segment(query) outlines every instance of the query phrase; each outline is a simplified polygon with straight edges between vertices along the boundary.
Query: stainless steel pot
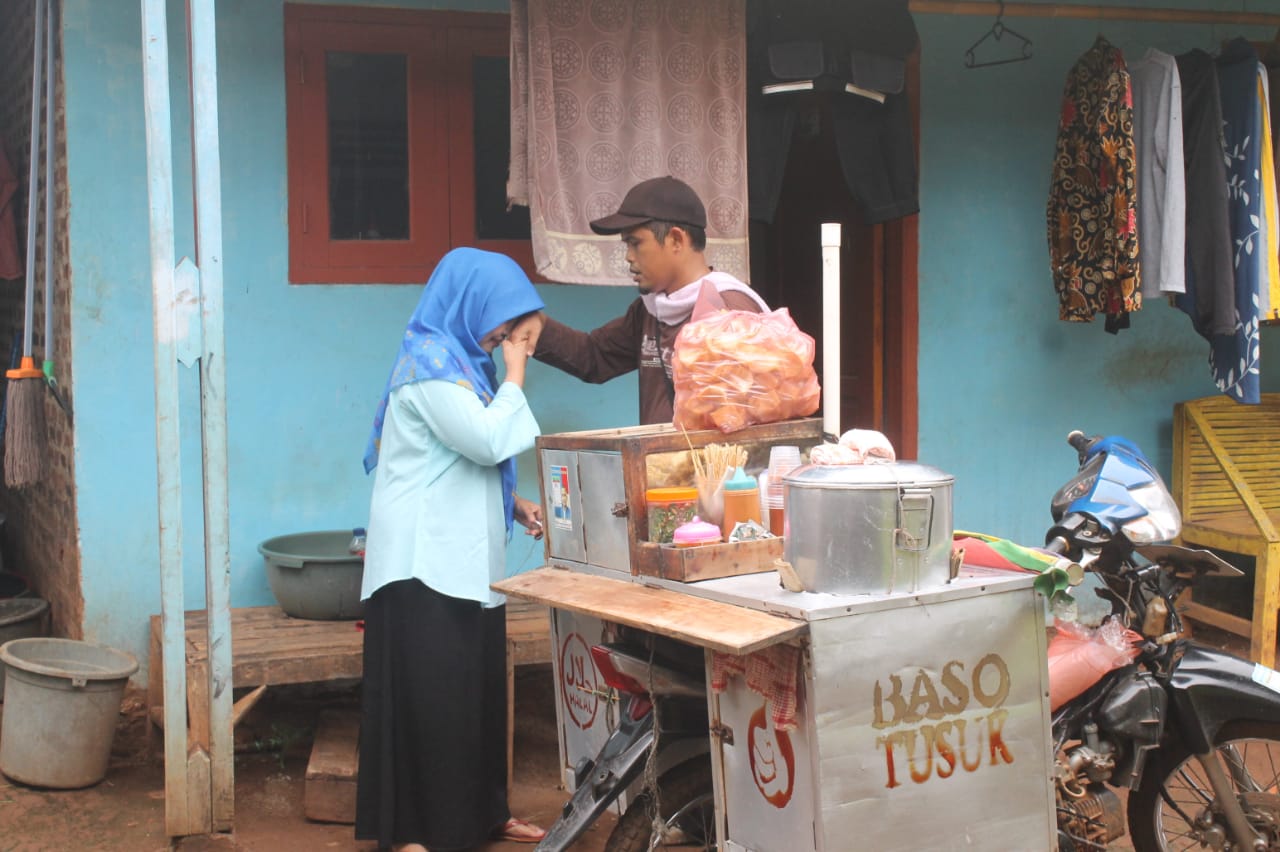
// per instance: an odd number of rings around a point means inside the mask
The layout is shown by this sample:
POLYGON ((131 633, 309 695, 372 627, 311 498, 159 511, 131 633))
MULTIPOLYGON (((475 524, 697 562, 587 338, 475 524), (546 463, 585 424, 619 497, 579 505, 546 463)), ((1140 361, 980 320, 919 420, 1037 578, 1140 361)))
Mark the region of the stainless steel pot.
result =
POLYGON ((917 591, 944 585, 949 577, 951 541, 953 534, 952 493, 954 477, 936 468, 914 462, 900 462, 889 464, 857 465, 805 465, 783 477, 787 526, 784 555, 808 591, 850 594, 881 594, 917 591))

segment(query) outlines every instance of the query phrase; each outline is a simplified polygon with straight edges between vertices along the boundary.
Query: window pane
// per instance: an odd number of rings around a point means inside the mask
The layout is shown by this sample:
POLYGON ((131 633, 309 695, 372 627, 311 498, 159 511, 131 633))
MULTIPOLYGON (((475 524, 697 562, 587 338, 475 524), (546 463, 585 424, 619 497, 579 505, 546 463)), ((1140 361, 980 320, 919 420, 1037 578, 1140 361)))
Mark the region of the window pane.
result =
POLYGON ((473 62, 473 96, 476 210, 476 234, 479 239, 530 239, 530 222, 528 207, 514 206, 508 212, 506 202, 506 182, 508 173, 510 140, 509 135, 510 114, 509 61, 506 57, 474 57, 473 62))
POLYGON ((326 52, 326 66, 329 148, 329 186, 330 238, 336 240, 404 240, 409 238, 407 56, 399 54, 367 54, 347 52, 326 52))

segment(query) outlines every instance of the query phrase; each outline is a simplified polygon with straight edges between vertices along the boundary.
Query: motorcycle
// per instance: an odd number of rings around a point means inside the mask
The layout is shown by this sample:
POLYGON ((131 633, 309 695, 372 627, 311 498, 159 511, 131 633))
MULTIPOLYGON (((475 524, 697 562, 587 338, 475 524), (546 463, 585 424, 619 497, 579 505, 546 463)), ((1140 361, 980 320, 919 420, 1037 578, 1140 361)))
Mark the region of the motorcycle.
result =
POLYGON ((1242 573, 1210 552, 1166 544, 1181 532, 1180 513, 1159 475, 1135 445, 1121 437, 1087 437, 1076 431, 1067 437, 1079 458, 1079 470, 1054 496, 1051 507, 1054 524, 1046 535, 1046 549, 1078 563, 1101 582, 1096 594, 1111 602, 1112 615, 1143 636, 1135 661, 1112 671, 1052 714, 1060 851, 1095 852, 1126 831, 1136 850, 1214 849, 1232 852, 1280 850, 1280 680, 1274 671, 1189 639, 1176 604, 1181 594, 1205 576, 1238 576, 1242 573), (1129 789, 1126 814, 1112 787, 1129 789))
MULTIPOLYGON (((1212 553, 1168 544, 1181 532, 1181 514, 1160 477, 1136 445, 1121 437, 1089 437, 1073 431, 1067 441, 1078 452, 1078 471, 1053 497, 1045 550, 1096 578, 1095 593, 1111 604, 1111 614, 1142 637, 1133 661, 1109 672, 1051 713, 1059 852, 1100 852, 1127 832, 1137 852, 1204 848, 1224 852, 1280 852, 1280 673, 1191 640, 1176 605, 1181 594, 1206 576, 1237 577, 1243 573, 1212 553), (1127 809, 1114 789, 1128 789, 1127 809)), ((538 849, 550 852, 562 851, 643 774, 645 790, 630 803, 607 843, 605 852, 623 852, 670 847, 716 849, 714 802, 701 654, 660 647, 665 641, 639 633, 632 641, 595 646, 591 652, 605 682, 619 694, 620 721, 597 757, 576 767, 576 791, 538 849), (655 750, 655 713, 661 735, 655 750)))
POLYGON ((559 852, 567 848, 640 778, 644 777, 643 791, 630 801, 606 843, 605 852, 636 852, 668 845, 697 848, 714 848, 714 801, 702 650, 673 640, 622 627, 620 640, 591 647, 592 659, 605 684, 617 695, 617 724, 594 759, 585 759, 574 768, 575 792, 537 847, 538 852, 559 852))

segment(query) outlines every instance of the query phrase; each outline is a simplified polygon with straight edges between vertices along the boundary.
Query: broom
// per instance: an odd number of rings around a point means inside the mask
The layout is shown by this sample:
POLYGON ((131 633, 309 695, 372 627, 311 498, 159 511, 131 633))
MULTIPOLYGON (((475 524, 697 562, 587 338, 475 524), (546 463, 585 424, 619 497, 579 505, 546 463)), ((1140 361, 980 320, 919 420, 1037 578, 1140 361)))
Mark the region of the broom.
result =
POLYGON ((31 140, 27 224, 27 241, 23 343, 23 357, 19 368, 7 371, 7 405, 4 442, 5 483, 10 488, 22 488, 38 480, 41 473, 43 457, 41 442, 44 436, 43 407, 43 371, 35 365, 32 355, 32 338, 39 156, 40 152, 42 83, 45 70, 44 53, 44 39, 46 0, 35 0, 35 30, 31 122, 31 140))
POLYGON ((54 233, 55 183, 54 164, 56 148, 55 139, 54 103, 55 85, 54 73, 56 52, 54 37, 56 26, 55 18, 56 10, 54 3, 50 3, 47 14, 46 64, 49 70, 45 77, 46 107, 45 114, 45 199, 44 212, 45 254, 44 287, 44 327, 42 372, 45 383, 57 404, 70 421, 72 414, 70 404, 62 392, 55 378, 53 313, 54 270, 56 239, 54 233))

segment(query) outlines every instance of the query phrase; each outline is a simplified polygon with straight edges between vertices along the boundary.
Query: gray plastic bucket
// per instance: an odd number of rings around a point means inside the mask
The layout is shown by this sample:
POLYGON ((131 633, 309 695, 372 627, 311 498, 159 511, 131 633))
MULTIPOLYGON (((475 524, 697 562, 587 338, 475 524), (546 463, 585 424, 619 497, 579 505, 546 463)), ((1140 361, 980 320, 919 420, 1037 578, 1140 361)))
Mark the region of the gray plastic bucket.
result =
MULTIPOLYGON (((13 639, 39 637, 47 634, 46 616, 49 608, 48 602, 40 598, 26 598, 0 599, 0 646, 13 639)), ((4 696, 4 664, 0 661, 0 703, 4 696)))
POLYGON ((269 586, 281 609, 291 617, 314 620, 349 620, 363 617, 363 605, 360 597, 363 569, 363 557, 349 552, 352 535, 350 529, 292 534, 269 539, 261 543, 258 549, 264 558, 269 586))
POLYGON ((94 785, 105 777, 125 685, 139 665, 134 657, 125 652, 77 640, 50 638, 13 639, 0 647, 0 660, 6 665, 6 700, 0 732, 0 772, 11 779, 32 786, 69 789, 94 785))

